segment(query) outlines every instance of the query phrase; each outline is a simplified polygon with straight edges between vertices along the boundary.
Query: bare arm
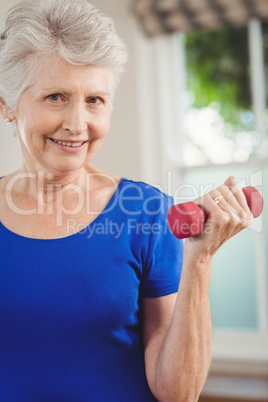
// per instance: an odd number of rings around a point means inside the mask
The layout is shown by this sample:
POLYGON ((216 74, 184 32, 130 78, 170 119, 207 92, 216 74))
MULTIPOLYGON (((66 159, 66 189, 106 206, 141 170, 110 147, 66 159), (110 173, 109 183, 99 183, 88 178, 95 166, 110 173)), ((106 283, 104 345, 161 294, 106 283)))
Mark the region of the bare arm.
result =
POLYGON ((144 300, 144 315, 145 319, 144 334, 146 370, 148 382, 152 392, 159 401, 182 401, 197 402, 210 366, 211 344, 211 331, 210 310, 208 296, 208 286, 210 273, 204 272, 193 276, 187 269, 183 270, 178 296, 171 295, 159 298, 144 300))
POLYGON ((207 231, 196 238, 188 239, 185 243, 184 261, 181 280, 177 297, 173 295, 152 299, 144 299, 144 339, 146 371, 148 383, 152 392, 160 402, 197 402, 209 369, 211 356, 211 324, 208 294, 211 272, 211 258, 220 246, 228 239, 251 223, 251 215, 241 191, 237 193, 237 188, 233 179, 229 178, 224 185, 197 201, 199 205, 203 205, 209 216, 207 223, 207 231), (226 200, 217 205, 213 199, 220 194, 224 195, 226 200))

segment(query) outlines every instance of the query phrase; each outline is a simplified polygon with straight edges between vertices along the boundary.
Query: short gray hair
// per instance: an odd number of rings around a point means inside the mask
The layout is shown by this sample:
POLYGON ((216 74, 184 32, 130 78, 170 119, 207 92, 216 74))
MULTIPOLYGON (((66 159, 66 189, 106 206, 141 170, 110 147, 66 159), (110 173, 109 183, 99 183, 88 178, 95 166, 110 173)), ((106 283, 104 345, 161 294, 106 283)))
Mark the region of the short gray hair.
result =
POLYGON ((128 58, 125 44, 117 34, 112 20, 104 15, 86 0, 23 0, 8 11, 4 28, 0 34, 0 96, 11 109, 15 110, 20 96, 33 80, 41 56, 56 53, 74 65, 92 65, 109 67, 112 73, 111 88, 111 93, 113 93, 123 71, 123 67, 128 58))

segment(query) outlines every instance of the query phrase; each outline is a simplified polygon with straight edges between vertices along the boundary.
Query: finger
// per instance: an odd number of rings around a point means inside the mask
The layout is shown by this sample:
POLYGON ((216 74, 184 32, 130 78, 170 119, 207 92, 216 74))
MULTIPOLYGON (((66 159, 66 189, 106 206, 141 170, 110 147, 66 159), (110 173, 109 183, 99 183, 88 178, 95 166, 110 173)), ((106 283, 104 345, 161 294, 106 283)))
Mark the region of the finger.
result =
POLYGON ((229 189, 232 191, 233 195, 234 196, 241 207, 246 213, 248 218, 252 220, 253 216, 248 205, 246 197, 242 189, 239 185, 236 184, 229 189))
MULTIPOLYGON (((219 208, 225 211, 228 211, 228 203, 226 195, 223 191, 221 191, 220 187, 216 189, 209 192, 208 194, 215 204, 216 204, 217 208, 219 208)), ((225 193, 227 193, 226 191, 225 193)))
POLYGON ((213 215, 214 216, 220 214, 218 213, 224 211, 228 212, 229 207, 227 202, 224 198, 219 200, 217 204, 216 200, 222 196, 221 192, 216 189, 214 190, 213 190, 196 200, 195 201, 198 205, 202 207, 206 213, 208 217, 208 218, 213 215))
POLYGON ((235 186, 229 187, 225 184, 220 186, 217 189, 218 192, 223 196, 226 203, 221 202, 220 205, 222 207, 227 205, 229 208, 232 207, 234 209, 240 210, 241 208, 239 201, 238 201, 233 192, 232 189, 235 186))
POLYGON ((247 204, 246 198, 243 192, 241 187, 236 184, 234 186, 230 187, 223 185, 216 189, 224 196, 226 203, 220 202, 219 206, 225 211, 231 214, 233 218, 247 227, 252 221, 252 215, 250 210, 247 204))
POLYGON ((226 213, 237 221, 239 222, 243 222, 247 224, 246 222, 251 223, 252 217, 246 202, 244 194, 241 188, 236 185, 230 188, 226 185, 222 185, 208 193, 214 204, 214 208, 210 210, 210 213, 207 212, 208 216, 211 213, 217 213, 217 209, 222 211, 226 213), (233 187, 235 194, 231 190, 233 187), (237 193, 237 197, 234 195, 237 193), (241 196, 241 200, 239 199, 241 196))
MULTIPOLYGON (((227 178, 227 179, 224 183, 225 186, 229 187, 229 188, 232 192, 238 203, 246 213, 249 218, 251 219, 252 215, 250 210, 249 210, 245 195, 244 194, 241 187, 236 184, 236 181, 234 176, 231 176, 227 178)), ((232 202, 232 206, 234 206, 234 202, 232 202)))
POLYGON ((225 185, 229 187, 230 187, 236 184, 236 180, 234 176, 230 176, 225 180, 224 185, 225 185))
POLYGON ((218 241, 218 245, 222 243, 221 239, 228 238, 233 234, 234 221, 236 221, 230 213, 228 209, 230 208, 227 203, 224 199, 217 204, 214 199, 222 195, 218 190, 213 190, 206 194, 198 200, 198 205, 206 212, 207 218, 204 226, 203 233, 213 235, 216 242, 218 241))
POLYGON ((228 200, 229 204, 230 204, 239 211, 239 207, 246 213, 246 217, 251 220, 252 216, 252 215, 250 210, 248 206, 246 198, 242 189, 238 184, 236 184, 228 188, 228 190, 226 190, 226 186, 223 186, 222 191, 226 191, 226 197, 228 192, 229 193, 228 200))

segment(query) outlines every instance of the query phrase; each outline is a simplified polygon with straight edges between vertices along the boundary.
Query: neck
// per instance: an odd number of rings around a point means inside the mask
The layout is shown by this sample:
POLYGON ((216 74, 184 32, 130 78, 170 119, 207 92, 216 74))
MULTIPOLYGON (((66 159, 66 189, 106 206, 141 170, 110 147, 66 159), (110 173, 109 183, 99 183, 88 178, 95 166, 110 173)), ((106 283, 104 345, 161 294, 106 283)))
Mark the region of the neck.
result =
POLYGON ((40 203, 48 204, 49 203, 55 203, 58 198, 62 198, 73 195, 75 193, 77 197, 82 194, 86 189, 90 191, 90 172, 85 170, 84 168, 74 172, 68 173, 65 172, 60 174, 49 172, 40 171, 36 172, 30 172, 25 167, 15 173, 10 181, 9 190, 24 194, 26 194, 40 203))

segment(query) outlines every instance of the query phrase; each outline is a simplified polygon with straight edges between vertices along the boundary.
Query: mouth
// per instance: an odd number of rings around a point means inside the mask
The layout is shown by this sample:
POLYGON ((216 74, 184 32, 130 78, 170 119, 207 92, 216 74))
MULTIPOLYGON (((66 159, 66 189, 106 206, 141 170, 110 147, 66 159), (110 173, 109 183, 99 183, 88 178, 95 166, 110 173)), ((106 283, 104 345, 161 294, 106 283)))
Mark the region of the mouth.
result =
POLYGON ((75 148, 81 147, 82 145, 88 142, 89 141, 82 141, 78 142, 74 141, 70 142, 62 141, 51 138, 48 138, 55 143, 66 147, 75 148))

